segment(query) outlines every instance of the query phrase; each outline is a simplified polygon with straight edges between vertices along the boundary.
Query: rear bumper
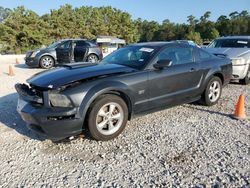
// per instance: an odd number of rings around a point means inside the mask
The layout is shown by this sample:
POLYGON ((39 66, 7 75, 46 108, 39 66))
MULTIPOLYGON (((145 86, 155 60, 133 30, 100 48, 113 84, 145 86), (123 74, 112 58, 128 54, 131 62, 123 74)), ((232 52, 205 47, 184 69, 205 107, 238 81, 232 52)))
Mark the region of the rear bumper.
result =
POLYGON ((249 66, 250 65, 246 64, 244 65, 233 65, 232 79, 237 79, 235 80, 244 79, 246 77, 249 66))
POLYGON ((25 122, 27 122, 29 128, 36 132, 40 134, 45 135, 50 139, 54 141, 61 140, 68 137, 77 135, 82 132, 83 122, 82 118, 77 118, 76 116, 78 109, 76 108, 52 108, 40 106, 34 106, 36 105, 29 102, 27 102, 20 97, 19 97, 18 101, 17 110, 20 115, 25 122))

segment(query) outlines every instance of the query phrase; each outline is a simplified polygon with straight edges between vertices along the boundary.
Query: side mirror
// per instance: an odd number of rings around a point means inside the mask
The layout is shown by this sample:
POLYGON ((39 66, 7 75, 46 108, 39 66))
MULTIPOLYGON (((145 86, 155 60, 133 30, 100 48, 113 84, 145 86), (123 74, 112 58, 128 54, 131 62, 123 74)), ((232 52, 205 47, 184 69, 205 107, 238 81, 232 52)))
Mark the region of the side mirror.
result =
POLYGON ((166 59, 162 60, 157 61, 157 63, 156 63, 152 66, 156 69, 160 70, 167 67, 171 66, 172 62, 173 61, 169 59, 166 59))

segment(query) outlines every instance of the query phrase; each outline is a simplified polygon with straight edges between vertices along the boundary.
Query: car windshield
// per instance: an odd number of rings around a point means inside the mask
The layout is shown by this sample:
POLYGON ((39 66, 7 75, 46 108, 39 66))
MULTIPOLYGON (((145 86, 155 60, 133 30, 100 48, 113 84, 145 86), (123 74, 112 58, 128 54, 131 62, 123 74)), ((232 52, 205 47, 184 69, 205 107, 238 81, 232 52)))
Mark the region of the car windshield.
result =
POLYGON ((53 48, 57 47, 61 42, 62 44, 62 41, 58 41, 56 42, 55 42, 49 45, 47 48, 53 48))
POLYGON ((149 46, 151 47, 143 46, 127 46, 129 47, 120 48, 119 50, 115 51, 106 57, 101 61, 101 64, 117 64, 126 66, 134 68, 139 69, 143 68, 149 61, 157 51, 157 48, 155 47, 149 46))
POLYGON ((214 40, 208 47, 213 48, 250 48, 250 39, 216 39, 218 40, 214 40))

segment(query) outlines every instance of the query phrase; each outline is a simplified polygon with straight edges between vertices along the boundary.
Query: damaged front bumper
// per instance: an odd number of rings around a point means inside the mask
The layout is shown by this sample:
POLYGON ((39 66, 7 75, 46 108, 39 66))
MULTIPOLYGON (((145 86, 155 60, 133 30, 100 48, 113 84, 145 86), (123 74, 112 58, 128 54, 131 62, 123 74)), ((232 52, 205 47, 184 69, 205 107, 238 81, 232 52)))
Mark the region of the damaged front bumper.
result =
POLYGON ((18 84, 15 86, 19 95, 17 109, 18 112, 21 116, 24 121, 27 122, 29 128, 41 134, 48 136, 48 138, 54 141, 62 140, 62 139, 80 134, 82 132, 83 122, 81 118, 77 116, 78 108, 76 107, 51 107, 48 100, 48 91, 43 91, 40 97, 37 93, 27 86, 23 84, 18 84))

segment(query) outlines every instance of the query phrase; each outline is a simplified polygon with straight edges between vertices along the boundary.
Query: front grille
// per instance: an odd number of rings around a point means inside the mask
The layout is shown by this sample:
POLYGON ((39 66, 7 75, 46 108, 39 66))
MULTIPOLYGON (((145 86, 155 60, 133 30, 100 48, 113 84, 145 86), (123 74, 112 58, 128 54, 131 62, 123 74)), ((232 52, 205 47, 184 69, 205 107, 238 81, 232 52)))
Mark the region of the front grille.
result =
POLYGON ((43 104, 43 92, 38 90, 35 88, 29 87, 28 85, 24 84, 17 84, 16 83, 15 88, 20 96, 25 100, 28 101, 39 104, 43 104))

